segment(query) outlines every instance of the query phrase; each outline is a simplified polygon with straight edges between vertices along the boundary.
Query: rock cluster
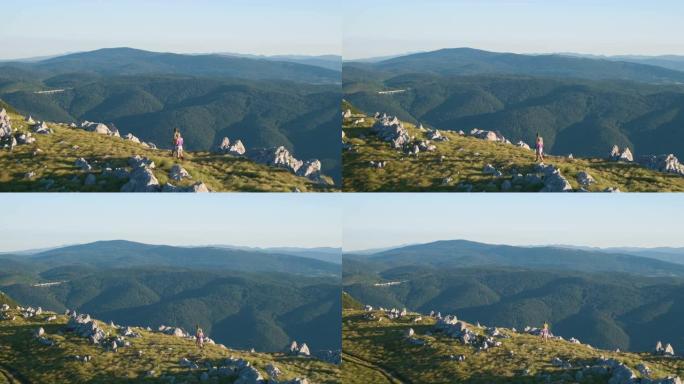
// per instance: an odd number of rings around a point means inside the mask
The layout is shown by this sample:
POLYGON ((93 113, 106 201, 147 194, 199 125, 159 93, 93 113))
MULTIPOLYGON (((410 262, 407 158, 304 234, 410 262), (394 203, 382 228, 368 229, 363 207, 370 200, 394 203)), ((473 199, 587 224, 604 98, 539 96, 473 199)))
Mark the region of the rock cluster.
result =
POLYGON ((87 131, 110 136, 121 137, 117 128, 112 125, 111 127, 103 123, 99 123, 87 121, 85 121, 80 124, 81 128, 87 131))
POLYGON ((121 192, 157 192, 161 190, 159 182, 152 171, 155 167, 154 162, 146 158, 137 155, 129 159, 129 165, 133 168, 129 175, 129 181, 121 187, 121 192))
POLYGON ((224 137, 221 143, 219 144, 218 149, 220 152, 229 154, 237 156, 241 156, 245 154, 246 150, 244 145, 241 140, 238 139, 231 143, 230 139, 228 137, 224 137))
POLYGON ((503 143, 510 144, 511 142, 503 136, 500 132, 496 131, 480 130, 482 129, 474 128, 470 132, 470 136, 484 140, 488 141, 499 142, 503 143))
POLYGON ((434 327, 436 332, 440 332, 450 337, 457 339, 464 344, 472 346, 480 350, 486 350, 494 347, 498 347, 503 344, 495 338, 502 338, 506 337, 495 328, 487 329, 487 335, 479 335, 469 329, 466 323, 457 319, 456 316, 447 315, 443 317, 439 317, 434 327))
POLYGON ((672 154, 666 155, 660 155, 640 156, 638 159, 638 163, 643 166, 647 168, 655 170, 660 172, 671 173, 682 175, 684 175, 684 164, 680 163, 677 157, 672 154))
POLYGON ((624 148, 621 152, 618 145, 614 145, 612 148, 608 159, 612 161, 620 161, 631 162, 634 160, 631 152, 629 148, 624 148))
POLYGON ((544 186, 541 190, 541 192, 563 192, 572 191, 572 187, 566 178, 562 176, 562 175, 559 169, 552 165, 539 164, 535 167, 535 171, 542 174, 542 179, 544 186))
POLYGON ((327 183, 321 172, 321 165, 320 161, 316 159, 312 159, 305 161, 295 158, 283 145, 276 148, 268 148, 251 151, 248 156, 255 162, 277 167, 285 169, 299 176, 305 177, 317 183, 327 183))
POLYGON ((402 148, 411 140, 408 131, 395 115, 393 118, 384 114, 378 117, 371 130, 376 133, 381 140, 391 143, 392 147, 396 149, 402 148))
POLYGON ((673 356, 675 355, 674 350, 671 344, 667 343, 665 347, 663 347, 661 341, 658 341, 655 348, 654 353, 656 355, 669 356, 673 356))
POLYGON ((55 132, 50 128, 49 128, 47 124, 43 121, 44 122, 38 122, 33 125, 31 129, 34 133, 39 134, 51 134, 55 132))
POLYGON ((287 349, 288 354, 303 356, 310 356, 310 351, 306 343, 303 343, 299 344, 294 340, 293 340, 290 345, 287 349))

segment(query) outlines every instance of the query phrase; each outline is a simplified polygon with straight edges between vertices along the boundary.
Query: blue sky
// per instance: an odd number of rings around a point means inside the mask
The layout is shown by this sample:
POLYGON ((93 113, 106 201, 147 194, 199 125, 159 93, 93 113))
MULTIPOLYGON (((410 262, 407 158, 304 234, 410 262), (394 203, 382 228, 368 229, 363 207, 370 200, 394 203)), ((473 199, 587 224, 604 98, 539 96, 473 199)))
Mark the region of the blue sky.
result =
POLYGON ((383 0, 346 0, 343 20, 345 60, 451 47, 470 47, 496 51, 527 53, 571 52, 598 54, 684 54, 684 24, 680 21, 684 12, 684 2, 677 0, 644 1, 639 0, 383 0))
POLYGON ((325 0, 125 0, 2 0, 2 21, 0 25, 1 59, 31 57, 102 48, 125 46, 156 51, 187 52, 233 52, 263 54, 341 54, 341 20, 338 2, 325 0))
POLYGON ((310 247, 324 246, 341 247, 341 211, 337 196, 333 194, 239 194, 156 194, 150 195, 128 194, 0 194, 0 251, 30 249, 103 240, 123 239, 155 244, 182 245, 197 245, 218 244, 268 247, 277 246, 310 247))
POLYGON ((558 244, 607 247, 612 246, 635 246, 639 247, 672 246, 683 247, 682 222, 684 215, 684 194, 451 194, 429 193, 416 194, 397 193, 393 194, 343 194, 343 247, 347 251, 453 239, 463 239, 497 244, 528 245, 558 244))

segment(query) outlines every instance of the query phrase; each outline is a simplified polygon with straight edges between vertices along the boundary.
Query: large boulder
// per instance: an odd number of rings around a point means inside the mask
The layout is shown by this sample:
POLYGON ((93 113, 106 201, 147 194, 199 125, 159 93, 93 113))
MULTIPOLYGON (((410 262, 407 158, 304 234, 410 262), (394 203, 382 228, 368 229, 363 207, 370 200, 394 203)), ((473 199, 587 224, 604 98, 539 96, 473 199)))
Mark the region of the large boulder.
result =
POLYGON ((631 152, 629 148, 624 148, 621 152, 618 145, 614 145, 612 148, 608 159, 612 161, 620 161, 631 162, 634 160, 631 152))
POLYGON ((401 148, 410 141, 410 137, 408 131, 398 119, 397 117, 389 117, 383 114, 383 117, 379 118, 372 127, 372 131, 376 133, 381 140, 389 142, 395 148, 401 148))
POLYGON ((52 129, 49 128, 45 122, 42 122, 35 124, 32 126, 32 130, 34 133, 41 134, 49 134, 53 133, 52 129))
POLYGON ((582 171, 578 173, 576 177, 579 184, 585 187, 595 183, 595 180, 591 175, 584 171, 582 171))
POLYGON ((176 164, 170 169, 169 173, 169 177, 174 180, 179 181, 185 178, 192 178, 192 177, 181 165, 177 164, 176 164))
POLYGON ((251 152, 250 157, 256 162, 278 167, 287 169, 295 174, 303 164, 303 161, 296 159, 283 145, 276 148, 263 149, 251 152))
POLYGON ((246 150, 244 145, 241 140, 237 140, 231 143, 230 139, 228 137, 224 137, 221 143, 219 144, 218 149, 220 152, 227 153, 233 155, 240 156, 245 154, 246 150))
POLYGON ((105 124, 85 121, 80 126, 87 131, 105 135, 114 136, 119 136, 118 130, 112 129, 105 124))
POLYGON ((129 181, 120 188, 121 192, 156 192, 160 191, 160 185, 158 180, 155 176, 151 169, 144 167, 136 168, 130 173, 129 181))
POLYGON ((129 133, 122 137, 126 140, 131 141, 139 144, 142 142, 137 137, 130 133, 129 133))
POLYGON ((563 192, 572 191, 572 186, 565 177, 563 177, 559 169, 551 165, 538 164, 535 168, 536 172, 543 174, 542 180, 545 186, 539 191, 544 192, 563 192))
POLYGON ((0 121, 0 139, 7 138, 5 137, 10 137, 12 134, 12 130, 11 125, 3 121, 0 121))

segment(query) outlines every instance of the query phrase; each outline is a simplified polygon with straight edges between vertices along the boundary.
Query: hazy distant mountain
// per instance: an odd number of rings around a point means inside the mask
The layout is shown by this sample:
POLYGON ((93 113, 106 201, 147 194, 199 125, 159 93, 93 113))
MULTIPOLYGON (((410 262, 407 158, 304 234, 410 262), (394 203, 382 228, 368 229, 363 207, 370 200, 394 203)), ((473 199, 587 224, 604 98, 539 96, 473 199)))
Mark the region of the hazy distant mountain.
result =
POLYGON ((229 56, 278 61, 297 63, 307 65, 315 66, 337 71, 342 71, 342 57, 338 55, 274 55, 270 56, 262 55, 244 54, 227 52, 218 54, 229 56))
POLYGON ((353 260, 358 257, 359 261, 367 263, 380 270, 408 266, 424 266, 438 268, 482 267, 495 266, 552 270, 570 270, 590 272, 609 271, 630 273, 648 276, 684 276, 684 266, 651 258, 619 253, 600 252, 556 247, 520 247, 504 245, 493 245, 462 240, 449 240, 401 247, 364 256, 352 255, 345 255, 353 260))
POLYGON ((255 59, 214 54, 195 55, 153 52, 129 48, 106 48, 93 51, 74 53, 29 63, 23 62, 3 63, 3 66, 33 71, 44 79, 55 75, 77 73, 90 73, 106 76, 121 75, 167 74, 248 79, 253 80, 287 80, 314 83, 339 83, 339 72, 314 66, 282 61, 255 59))
POLYGON ((571 53, 559 53, 562 55, 577 57, 581 57, 601 60, 620 61, 656 66, 679 71, 684 71, 684 56, 672 55, 660 55, 656 56, 638 55, 619 55, 611 56, 595 55, 571 53))
POLYGON ((421 73, 453 76, 457 75, 500 74, 591 79, 596 80, 607 79, 636 81, 654 83, 684 83, 684 72, 672 70, 650 65, 558 55, 532 55, 492 52, 468 48, 451 48, 402 56, 374 63, 345 63, 345 68, 349 67, 377 72, 380 76, 386 78, 400 74, 421 73))

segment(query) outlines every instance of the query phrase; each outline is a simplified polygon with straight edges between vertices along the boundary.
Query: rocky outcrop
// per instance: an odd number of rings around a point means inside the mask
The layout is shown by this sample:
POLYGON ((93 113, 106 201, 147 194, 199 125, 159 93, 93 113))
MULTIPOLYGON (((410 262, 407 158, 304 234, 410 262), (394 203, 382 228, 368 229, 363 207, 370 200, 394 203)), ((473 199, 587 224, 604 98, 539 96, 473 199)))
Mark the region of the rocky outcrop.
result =
POLYGON ((306 356, 310 356, 310 351, 306 343, 299 344, 295 341, 293 340, 287 350, 288 353, 293 355, 306 356))
POLYGON ((114 126, 110 127, 105 124, 85 121, 79 126, 87 131, 110 136, 120 137, 118 130, 114 126))
POLYGON ((285 147, 281 146, 276 148, 261 149, 251 153, 250 157, 256 162, 278 167, 286 169, 295 174, 303 164, 303 161, 296 159, 285 147))
POLYGON ((672 154, 666 155, 658 155, 640 156, 637 162, 641 165, 647 168, 661 172, 678 174, 679 175, 684 175, 684 164, 680 163, 677 157, 672 154))
POLYGON ((577 174, 576 178, 579 184, 585 187, 595 183, 595 179, 589 174, 585 171, 582 171, 577 174))
POLYGON ((401 148, 411 140, 408 131, 397 117, 391 117, 384 115, 377 119, 372 127, 372 131, 376 133, 381 140, 391 143, 392 147, 397 149, 401 148))
POLYGON ((129 133, 122 137, 122 138, 129 141, 140 144, 142 142, 137 137, 130 133, 129 133))
POLYGON ((48 126, 45 122, 41 122, 34 124, 31 128, 34 133, 39 134, 52 134, 53 130, 50 128, 48 126))
POLYGON ((180 181, 185 178, 192 178, 192 177, 180 164, 176 164, 170 169, 169 173, 169 177, 174 180, 179 181, 180 181))
POLYGON ((497 142, 506 143, 510 144, 510 141, 497 131, 493 131, 483 130, 477 128, 473 128, 470 132, 470 136, 484 140, 489 141, 497 142))
POLYGON ((129 181, 121 187, 121 192, 157 192, 161 190, 159 182, 152 171, 155 167, 154 162, 146 158, 137 155, 129 159, 129 164, 132 168, 129 177, 129 181))
POLYGON ((241 156, 245 154, 246 150, 244 145, 240 139, 236 140, 232 143, 228 137, 224 137, 222 141, 218 147, 219 152, 225 153, 237 156, 241 156))
POLYGON ((551 165, 538 164, 535 168, 535 171, 542 174, 542 179, 544 186, 539 192, 563 192, 572 191, 572 186, 565 177, 563 177, 559 169, 551 165))
POLYGON ((614 145, 612 148, 610 153, 608 159, 612 161, 619 161, 632 162, 633 160, 633 156, 629 148, 624 148, 621 152, 618 145, 614 145))
POLYGON ((281 146, 276 148, 261 149, 250 152, 248 156, 255 162, 277 167, 286 169, 291 172, 299 176, 305 177, 317 183, 328 183, 321 173, 321 165, 320 161, 316 159, 312 159, 305 161, 295 158, 285 147, 281 146))

